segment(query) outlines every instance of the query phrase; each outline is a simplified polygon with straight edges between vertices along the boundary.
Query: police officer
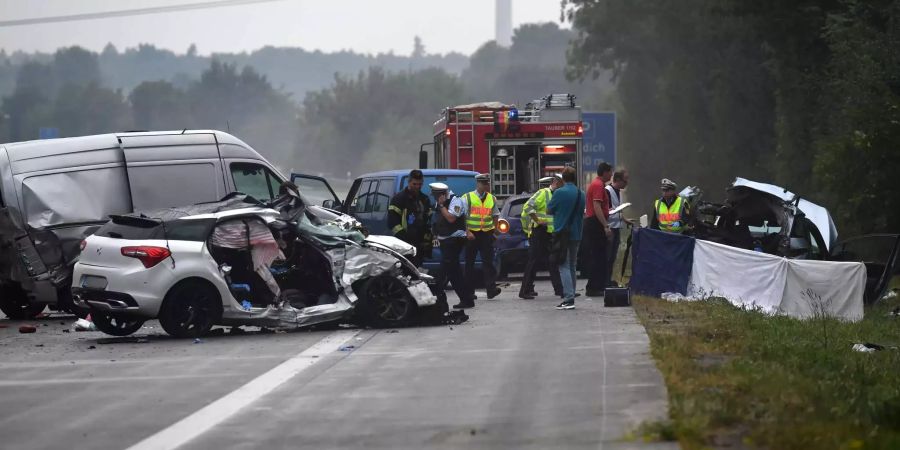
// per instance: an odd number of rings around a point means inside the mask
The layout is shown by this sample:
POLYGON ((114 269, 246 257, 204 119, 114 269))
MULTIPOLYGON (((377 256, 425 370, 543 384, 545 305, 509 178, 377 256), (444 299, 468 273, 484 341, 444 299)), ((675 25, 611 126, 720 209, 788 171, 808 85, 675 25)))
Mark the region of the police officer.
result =
POLYGON ((463 198, 467 212, 467 235, 465 275, 468 280, 473 280, 476 254, 480 254, 484 276, 484 280, 488 300, 496 297, 501 291, 496 284, 496 271, 494 265, 494 244, 499 216, 499 210, 495 197, 490 193, 491 183, 489 174, 480 174, 475 177, 476 181, 476 190, 465 194, 463 198))
POLYGON ((455 305, 454 309, 470 308, 475 306, 474 301, 475 295, 463 274, 460 268, 460 256, 466 243, 466 208, 461 198, 456 196, 445 183, 433 183, 429 185, 432 195, 436 201, 435 210, 437 214, 434 224, 434 233, 438 239, 441 251, 441 269, 438 281, 438 286, 444 286, 448 278, 460 300, 459 304, 455 305))
POLYGON ((547 206, 552 196, 552 192, 563 185, 562 177, 558 174, 551 177, 545 177, 539 181, 541 185, 548 184, 550 186, 541 188, 526 202, 521 214, 523 228, 529 240, 528 259, 523 276, 523 281, 518 296, 523 299, 533 299, 538 295, 534 290, 534 282, 538 264, 545 263, 549 269, 555 296, 561 296, 563 292, 559 271, 550 265, 548 259, 549 255, 550 241, 553 231, 553 216, 548 213, 547 206))
POLYGON ((391 200, 388 210, 388 226, 395 237, 416 247, 416 254, 412 260, 416 266, 420 266, 424 258, 430 257, 432 248, 432 237, 430 228, 432 212, 430 200, 421 190, 424 182, 424 176, 422 170, 414 169, 409 174, 407 187, 395 195, 391 200))
POLYGON ((683 232, 690 214, 688 202, 676 193, 677 184, 665 177, 661 182, 662 197, 658 199, 654 202, 654 208, 650 228, 666 232, 679 234, 683 232))

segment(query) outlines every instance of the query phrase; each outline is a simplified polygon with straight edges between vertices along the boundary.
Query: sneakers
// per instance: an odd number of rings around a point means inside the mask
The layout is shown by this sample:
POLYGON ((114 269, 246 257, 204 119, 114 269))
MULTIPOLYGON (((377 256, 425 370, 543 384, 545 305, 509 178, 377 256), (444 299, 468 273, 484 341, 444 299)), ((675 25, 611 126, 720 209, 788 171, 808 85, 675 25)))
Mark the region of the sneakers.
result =
POLYGON ((557 310, 570 310, 575 309, 574 299, 569 301, 564 301, 558 305, 556 307, 557 310))

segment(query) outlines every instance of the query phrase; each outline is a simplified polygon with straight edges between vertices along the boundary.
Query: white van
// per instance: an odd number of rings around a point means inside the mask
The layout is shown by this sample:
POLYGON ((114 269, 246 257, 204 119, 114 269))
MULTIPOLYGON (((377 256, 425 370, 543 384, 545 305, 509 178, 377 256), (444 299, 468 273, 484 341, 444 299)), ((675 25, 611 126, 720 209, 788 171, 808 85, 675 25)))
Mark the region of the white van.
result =
POLYGON ((211 130, 183 130, 159 132, 133 132, 0 144, 0 308, 9 318, 22 319, 36 316, 48 305, 55 309, 74 311, 70 294, 72 267, 78 257, 80 242, 107 221, 110 215, 215 201, 232 192, 242 192, 263 201, 277 197, 281 183, 286 179, 267 161, 247 144, 227 133, 211 130))

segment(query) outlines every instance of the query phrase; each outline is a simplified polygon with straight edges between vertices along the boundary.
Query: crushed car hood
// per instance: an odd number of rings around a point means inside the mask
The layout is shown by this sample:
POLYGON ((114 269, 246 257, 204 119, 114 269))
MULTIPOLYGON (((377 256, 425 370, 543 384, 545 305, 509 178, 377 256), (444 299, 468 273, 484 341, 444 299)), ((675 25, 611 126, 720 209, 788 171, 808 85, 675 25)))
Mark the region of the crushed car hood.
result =
MULTIPOLYGON (((828 210, 821 206, 804 199, 800 198, 797 207, 817 228, 825 242, 829 251, 837 241, 838 233, 834 222, 828 210)), ((797 200, 797 195, 781 187, 775 185, 757 182, 738 177, 733 184, 734 187, 743 187, 765 193, 780 198, 786 202, 793 202, 797 200)))

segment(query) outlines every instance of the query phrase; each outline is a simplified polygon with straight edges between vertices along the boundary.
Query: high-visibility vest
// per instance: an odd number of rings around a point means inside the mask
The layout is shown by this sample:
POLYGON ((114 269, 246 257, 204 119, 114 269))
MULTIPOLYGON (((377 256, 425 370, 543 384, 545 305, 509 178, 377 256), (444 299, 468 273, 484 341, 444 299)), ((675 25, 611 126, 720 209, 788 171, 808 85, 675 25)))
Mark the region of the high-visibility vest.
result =
POLYGON ((466 224, 470 231, 490 231, 494 229, 492 212, 494 205, 494 197, 491 193, 487 193, 483 203, 475 190, 467 194, 468 211, 466 224))
POLYGON ((541 222, 547 224, 547 230, 550 234, 554 231, 553 222, 553 216, 547 212, 547 207, 552 196, 552 191, 549 187, 540 189, 527 201, 522 211, 521 218, 524 230, 527 236, 530 236, 532 230, 536 224, 532 221, 530 214, 533 213, 538 216, 541 222))
POLYGON ((684 227, 682 220, 683 204, 684 204, 683 200, 679 195, 670 207, 666 205, 666 203, 658 199, 655 201, 655 205, 658 217, 660 231, 675 233, 681 233, 684 227))

